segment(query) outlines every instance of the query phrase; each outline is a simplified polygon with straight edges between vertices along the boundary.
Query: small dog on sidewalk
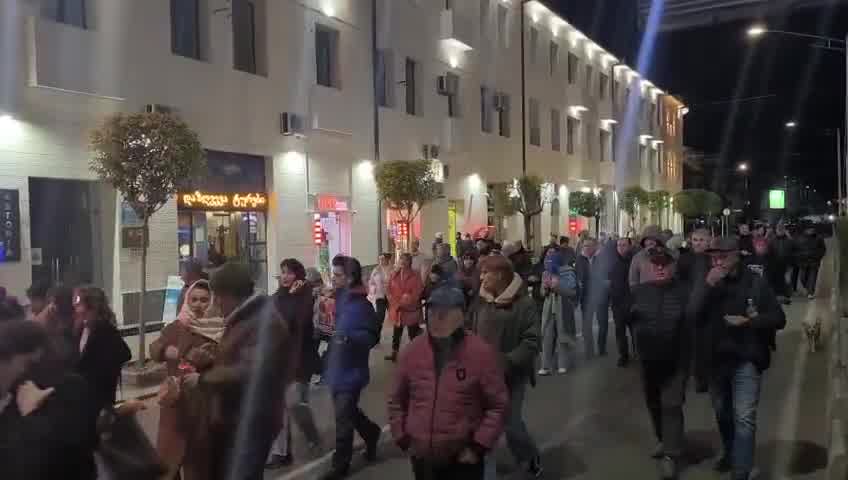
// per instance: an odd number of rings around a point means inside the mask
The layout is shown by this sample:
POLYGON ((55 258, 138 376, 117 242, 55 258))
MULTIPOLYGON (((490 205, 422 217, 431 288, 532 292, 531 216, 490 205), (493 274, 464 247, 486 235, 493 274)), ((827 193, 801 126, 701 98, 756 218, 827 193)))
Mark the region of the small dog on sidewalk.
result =
POLYGON ((823 320, 820 317, 816 317, 813 323, 804 322, 803 327, 809 350, 811 353, 815 353, 821 345, 822 327, 823 320))

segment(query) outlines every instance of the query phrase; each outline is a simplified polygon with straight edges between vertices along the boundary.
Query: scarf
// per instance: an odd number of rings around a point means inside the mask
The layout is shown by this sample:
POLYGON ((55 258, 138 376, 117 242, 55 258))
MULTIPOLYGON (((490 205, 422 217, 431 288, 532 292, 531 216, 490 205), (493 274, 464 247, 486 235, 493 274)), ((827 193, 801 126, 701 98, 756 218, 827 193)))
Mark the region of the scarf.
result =
POLYGON ((199 280, 195 282, 186 290, 185 299, 180 312, 177 317, 177 321, 194 333, 214 341, 219 342, 223 334, 225 325, 224 319, 217 315, 213 306, 210 306, 202 317, 198 318, 196 314, 192 311, 189 305, 189 301, 192 290, 199 284, 206 285, 208 289, 209 282, 205 280, 199 280))

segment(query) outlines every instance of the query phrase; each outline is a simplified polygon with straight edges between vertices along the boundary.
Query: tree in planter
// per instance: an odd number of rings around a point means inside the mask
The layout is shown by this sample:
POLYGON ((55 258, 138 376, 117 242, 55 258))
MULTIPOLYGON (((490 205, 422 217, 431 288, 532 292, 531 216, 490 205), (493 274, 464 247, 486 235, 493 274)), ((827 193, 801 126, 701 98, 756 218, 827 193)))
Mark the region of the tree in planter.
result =
POLYGON ((660 224, 661 222, 660 213, 668 207, 670 195, 669 192, 662 190, 650 192, 645 192, 644 200, 644 204, 648 210, 652 215, 651 221, 660 224))
POLYGON ((619 202, 619 208, 628 215, 630 223, 630 228, 631 230, 635 228, 635 220, 641 206, 646 203, 647 192, 639 186, 635 186, 624 189, 619 202))
MULTIPOLYGON (((423 207, 440 197, 440 189, 430 161, 425 160, 404 161, 388 161, 379 163, 375 173, 375 178, 379 197, 386 207, 396 211, 401 222, 407 225, 410 236, 412 235, 412 223, 423 207)), ((404 248, 409 248, 408 239, 404 248)))
POLYGON ((494 184, 492 190, 493 215, 496 221, 496 226, 498 233, 498 238, 501 238, 501 231, 504 219, 512 216, 518 213, 516 198, 514 198, 514 182, 506 182, 494 184))
POLYGON ((711 217, 720 213, 723 206, 723 201, 719 195, 710 191, 699 189, 683 190, 674 195, 674 208, 676 212, 687 218, 697 217, 707 215, 709 222, 712 226, 711 217))
POLYGON ((541 177, 534 175, 524 175, 514 181, 510 189, 510 196, 514 199, 515 211, 523 216, 524 230, 524 244, 526 248, 533 249, 536 233, 533 227, 533 218, 542 213, 545 204, 550 202, 553 196, 551 190, 546 185, 544 181, 541 177))
POLYGON ((176 116, 164 113, 148 113, 126 114, 119 113, 108 117, 99 128, 90 134, 90 147, 93 154, 89 168, 103 180, 111 184, 131 207, 142 222, 141 272, 140 277, 141 295, 138 308, 139 322, 139 357, 138 368, 142 369, 146 362, 144 299, 146 295, 146 280, 149 222, 151 216, 171 200, 181 187, 185 186, 205 170, 205 153, 196 133, 191 130, 186 123, 176 116))
POLYGON ((596 232, 600 232, 600 216, 603 210, 604 204, 604 197, 601 193, 597 195, 592 192, 575 191, 570 193, 569 198, 569 208, 577 212, 578 215, 585 217, 593 217, 595 220, 596 232))

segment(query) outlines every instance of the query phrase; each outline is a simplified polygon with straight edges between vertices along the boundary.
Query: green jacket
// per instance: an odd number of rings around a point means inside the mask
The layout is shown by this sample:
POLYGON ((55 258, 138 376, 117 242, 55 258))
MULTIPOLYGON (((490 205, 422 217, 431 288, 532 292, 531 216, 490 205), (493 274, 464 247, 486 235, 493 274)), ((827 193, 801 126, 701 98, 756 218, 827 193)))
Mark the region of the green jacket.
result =
POLYGON ((470 329, 494 347, 501 355, 501 365, 506 375, 507 382, 534 381, 535 362, 540 350, 540 319, 536 304, 528 294, 521 278, 515 273, 513 280, 504 292, 496 298, 482 288, 470 314, 470 329))

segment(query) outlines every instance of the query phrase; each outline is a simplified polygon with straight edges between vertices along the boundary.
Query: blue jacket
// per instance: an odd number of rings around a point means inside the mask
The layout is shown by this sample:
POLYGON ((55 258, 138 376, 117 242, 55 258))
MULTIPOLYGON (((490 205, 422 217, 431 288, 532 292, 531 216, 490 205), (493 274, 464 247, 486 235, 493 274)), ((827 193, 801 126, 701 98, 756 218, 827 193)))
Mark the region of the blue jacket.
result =
POLYGON ((339 290, 336 294, 336 329, 329 348, 326 378, 331 392, 352 392, 362 390, 370 382, 369 357, 371 349, 377 344, 379 337, 379 323, 372 304, 367 300, 367 292, 364 288, 359 288, 339 290))

